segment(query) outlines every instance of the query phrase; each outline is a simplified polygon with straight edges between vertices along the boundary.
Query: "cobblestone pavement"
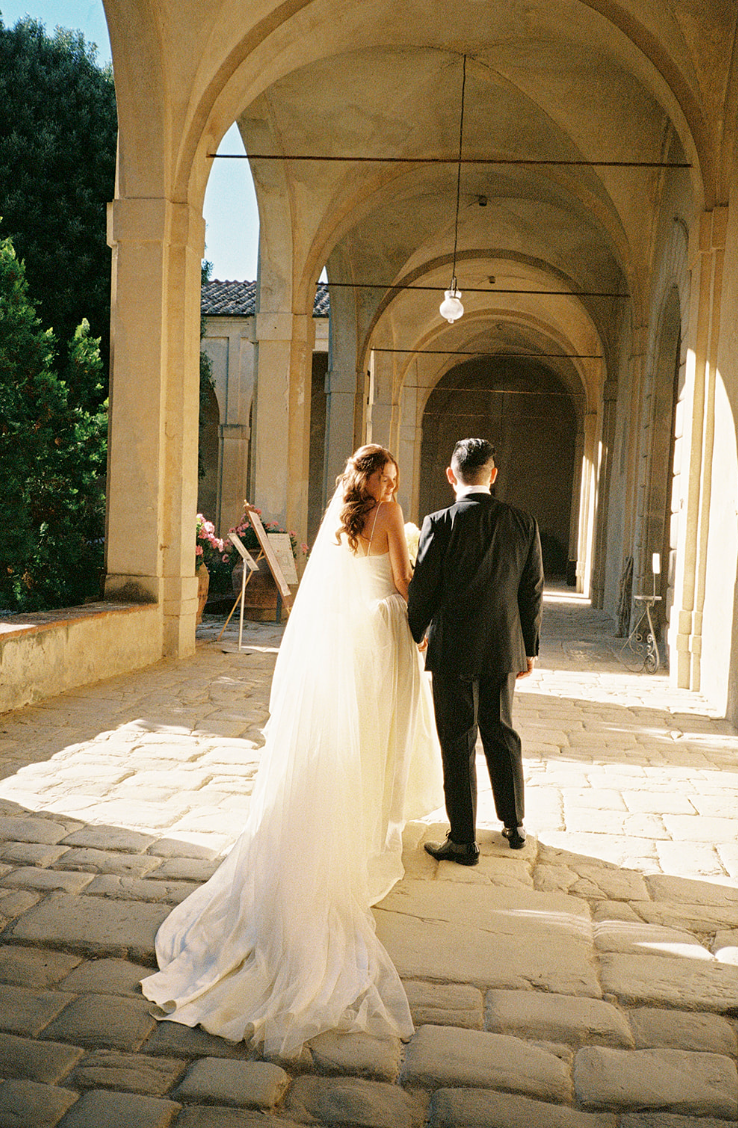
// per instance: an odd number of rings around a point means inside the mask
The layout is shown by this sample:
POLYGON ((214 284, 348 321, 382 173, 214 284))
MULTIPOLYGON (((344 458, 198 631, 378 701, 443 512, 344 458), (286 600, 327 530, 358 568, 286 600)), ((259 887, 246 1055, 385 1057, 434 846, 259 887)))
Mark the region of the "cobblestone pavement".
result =
POLYGON ((434 861, 422 851, 422 840, 446 832, 441 813, 407 828, 406 877, 376 911, 378 930, 406 983, 417 1031, 407 1046, 356 1036, 321 1035, 297 1063, 259 1060, 239 1045, 170 1023, 155 1024, 137 983, 153 964, 153 935, 171 907, 207 877, 242 826, 258 758, 270 678, 282 628, 251 623, 239 654, 231 631, 217 643, 219 624, 205 623, 195 655, 0 716, 0 1128, 288 1128, 305 1123, 349 1128, 725 1128, 738 1120, 737 1034, 738 998, 738 733, 693 695, 670 689, 666 676, 628 673, 617 661, 611 621, 581 600, 554 590, 547 599, 543 660, 534 676, 521 684, 515 709, 525 744, 529 841, 515 854, 500 837, 487 789, 480 792, 482 862, 473 870, 434 861))

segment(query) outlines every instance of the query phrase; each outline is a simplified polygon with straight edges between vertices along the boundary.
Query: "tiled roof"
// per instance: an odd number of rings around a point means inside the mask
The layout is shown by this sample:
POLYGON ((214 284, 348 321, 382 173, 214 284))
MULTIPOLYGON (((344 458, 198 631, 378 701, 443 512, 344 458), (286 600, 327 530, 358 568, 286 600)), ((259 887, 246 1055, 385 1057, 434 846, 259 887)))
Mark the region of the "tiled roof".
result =
MULTIPOLYGON (((201 295, 201 311, 203 316, 253 316, 256 311, 256 281, 224 281, 214 280, 203 283, 201 295)), ((313 311, 313 317, 328 317, 330 312, 329 292, 327 284, 319 283, 316 289, 313 311)))

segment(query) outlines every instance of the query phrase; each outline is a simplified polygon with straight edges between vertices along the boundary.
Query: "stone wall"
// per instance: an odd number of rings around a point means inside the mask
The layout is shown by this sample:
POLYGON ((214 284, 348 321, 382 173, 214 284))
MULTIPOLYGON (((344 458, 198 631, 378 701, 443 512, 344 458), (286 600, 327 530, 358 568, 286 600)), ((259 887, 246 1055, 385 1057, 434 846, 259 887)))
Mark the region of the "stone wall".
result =
POLYGON ((162 630, 161 609, 156 605, 117 604, 108 602, 41 613, 11 616, 0 621, 0 713, 85 685, 152 664, 160 659, 162 651, 162 630))

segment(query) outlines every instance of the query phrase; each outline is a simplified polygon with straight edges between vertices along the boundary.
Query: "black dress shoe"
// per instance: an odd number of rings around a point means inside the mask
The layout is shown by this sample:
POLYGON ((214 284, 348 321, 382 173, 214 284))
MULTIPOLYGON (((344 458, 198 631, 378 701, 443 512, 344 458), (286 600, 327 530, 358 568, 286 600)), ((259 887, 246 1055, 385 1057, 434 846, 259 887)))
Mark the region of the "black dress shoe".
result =
POLYGON ((425 851, 439 861, 453 861, 460 865, 471 866, 477 865, 479 860, 479 849, 476 843, 456 844, 448 837, 445 843, 434 843, 428 842, 424 844, 425 851))
POLYGON ((521 849, 525 846, 526 838, 526 831, 522 825, 515 827, 503 827, 502 834, 508 841, 511 849, 521 849))

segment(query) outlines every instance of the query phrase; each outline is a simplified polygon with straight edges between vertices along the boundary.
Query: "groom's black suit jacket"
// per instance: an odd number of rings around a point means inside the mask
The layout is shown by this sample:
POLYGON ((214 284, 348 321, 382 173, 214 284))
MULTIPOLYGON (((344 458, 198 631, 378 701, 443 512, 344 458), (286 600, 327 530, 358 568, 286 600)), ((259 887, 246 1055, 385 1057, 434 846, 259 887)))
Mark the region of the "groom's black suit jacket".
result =
POLYGON ((464 678, 491 676, 503 677, 526 670, 526 657, 538 655, 543 589, 543 573, 540 540, 536 521, 531 516, 484 493, 473 493, 461 498, 454 505, 424 518, 414 575, 409 587, 408 618, 413 636, 418 643, 430 625, 426 669, 464 678))

